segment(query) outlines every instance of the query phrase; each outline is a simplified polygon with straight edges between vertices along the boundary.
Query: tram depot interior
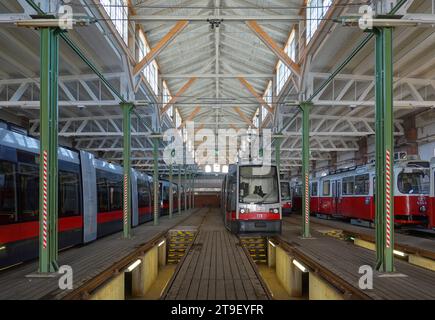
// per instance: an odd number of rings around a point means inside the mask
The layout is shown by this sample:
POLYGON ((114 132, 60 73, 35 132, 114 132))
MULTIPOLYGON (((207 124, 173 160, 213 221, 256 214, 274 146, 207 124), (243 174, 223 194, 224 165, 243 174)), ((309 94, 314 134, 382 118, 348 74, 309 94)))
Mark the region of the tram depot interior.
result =
POLYGON ((435 292, 435 0, 7 0, 0 3, 0 299, 161 300, 434 300, 435 292))

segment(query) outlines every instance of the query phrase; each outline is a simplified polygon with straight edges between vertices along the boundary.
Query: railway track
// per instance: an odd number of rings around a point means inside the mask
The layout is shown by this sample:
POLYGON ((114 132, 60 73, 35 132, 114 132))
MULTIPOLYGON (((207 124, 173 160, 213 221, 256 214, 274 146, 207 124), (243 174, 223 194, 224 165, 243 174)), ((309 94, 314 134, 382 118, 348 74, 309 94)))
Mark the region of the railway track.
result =
MULTIPOLYGON (((113 264, 107 269, 88 280, 83 284, 61 298, 64 300, 80 300, 89 298, 91 293, 103 285, 113 277, 119 274, 120 271, 124 269, 134 261, 145 254, 149 250, 159 243, 164 237, 165 239, 169 229, 173 229, 182 224, 187 220, 192 217, 192 212, 175 225, 168 229, 162 231, 156 235, 149 241, 144 244, 139 246, 133 251, 120 260, 113 264)), ((55 294, 50 294, 42 298, 45 299, 51 299, 55 298, 55 294)), ((199 210, 198 208, 195 212, 199 210)), ((57 293, 56 289, 55 293, 57 293)))

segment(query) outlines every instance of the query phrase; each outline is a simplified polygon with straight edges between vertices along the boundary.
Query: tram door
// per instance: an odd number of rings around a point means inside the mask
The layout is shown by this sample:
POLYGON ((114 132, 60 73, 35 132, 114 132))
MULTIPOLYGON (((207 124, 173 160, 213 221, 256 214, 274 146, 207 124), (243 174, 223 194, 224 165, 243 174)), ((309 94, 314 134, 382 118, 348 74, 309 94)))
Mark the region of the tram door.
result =
POLYGON ((341 191, 341 180, 333 180, 332 183, 332 215, 340 215, 341 191))

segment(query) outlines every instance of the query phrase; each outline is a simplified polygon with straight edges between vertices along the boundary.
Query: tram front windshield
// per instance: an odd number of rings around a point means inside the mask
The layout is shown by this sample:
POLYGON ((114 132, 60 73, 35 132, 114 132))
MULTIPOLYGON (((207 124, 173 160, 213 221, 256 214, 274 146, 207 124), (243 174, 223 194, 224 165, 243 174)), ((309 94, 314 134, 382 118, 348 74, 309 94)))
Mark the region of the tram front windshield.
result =
POLYGON ((239 203, 246 203, 267 204, 279 202, 278 191, 278 180, 276 168, 275 166, 267 167, 251 167, 240 167, 239 203))
POLYGON ((430 182, 429 173, 429 169, 406 169, 399 173, 397 182, 399 191, 404 194, 429 194, 430 182))

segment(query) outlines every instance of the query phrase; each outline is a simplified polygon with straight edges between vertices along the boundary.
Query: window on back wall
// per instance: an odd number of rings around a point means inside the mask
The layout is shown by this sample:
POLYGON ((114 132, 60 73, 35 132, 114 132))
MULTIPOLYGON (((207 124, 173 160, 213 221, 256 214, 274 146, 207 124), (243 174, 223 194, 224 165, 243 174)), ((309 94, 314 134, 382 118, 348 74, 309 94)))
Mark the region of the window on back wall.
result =
MULTIPOLYGON (((162 105, 164 107, 170 101, 172 97, 165 81, 163 83, 162 102, 163 102, 162 105)), ((173 110, 173 106, 171 106, 167 111, 168 116, 169 116, 172 120, 174 115, 173 110)))
POLYGON ((252 120, 254 126, 258 128, 259 126, 259 110, 258 108, 253 118, 253 122, 252 120))
POLYGON ((103 7, 111 19, 115 27, 125 42, 128 43, 128 7, 125 0, 100 0, 103 7))
MULTIPOLYGON (((272 81, 269 81, 268 85, 263 96, 263 100, 269 105, 270 108, 272 105, 272 81)), ((268 113, 268 110, 266 106, 262 106, 262 122, 264 121, 268 113)))
POLYGON ((268 109, 266 107, 262 106, 262 115, 261 119, 263 123, 268 114, 268 109))
MULTIPOLYGON (((281 91, 291 74, 291 70, 283 63, 280 60, 277 65, 277 69, 276 80, 277 86, 276 90, 278 95, 281 91)), ((284 51, 294 62, 296 59, 296 45, 295 34, 294 29, 291 33, 284 49, 284 51)))
POLYGON ((308 0, 307 4, 306 15, 306 44, 310 41, 326 13, 332 4, 332 0, 308 0))
MULTIPOLYGON (((155 94, 158 95, 158 70, 156 62, 153 60, 152 62, 148 64, 146 68, 144 68, 143 73, 145 78, 149 84, 155 94)), ((150 49, 150 47, 147 42, 142 32, 140 32, 139 35, 139 40, 138 44, 139 50, 139 60, 141 60, 149 53, 150 49)))
POLYGON ((175 110, 175 126, 176 128, 180 127, 181 123, 182 123, 182 119, 178 109, 176 107, 175 110))

